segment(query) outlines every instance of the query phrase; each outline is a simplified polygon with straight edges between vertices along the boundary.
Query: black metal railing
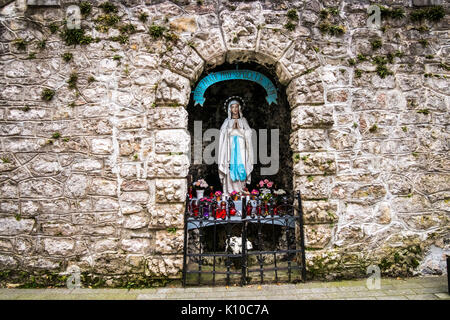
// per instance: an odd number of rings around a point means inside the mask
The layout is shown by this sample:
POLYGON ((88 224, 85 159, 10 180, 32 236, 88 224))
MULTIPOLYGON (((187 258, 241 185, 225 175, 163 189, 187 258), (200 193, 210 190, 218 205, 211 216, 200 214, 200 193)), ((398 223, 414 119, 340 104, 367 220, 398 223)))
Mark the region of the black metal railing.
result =
POLYGON ((290 282, 305 281, 306 277, 303 212, 300 191, 296 195, 297 204, 285 197, 276 201, 265 201, 261 198, 246 201, 245 197, 237 201, 230 200, 224 201, 200 201, 196 199, 190 199, 187 195, 184 219, 183 285, 219 284, 230 285, 231 283, 252 284, 255 280, 259 283, 272 282, 290 282))

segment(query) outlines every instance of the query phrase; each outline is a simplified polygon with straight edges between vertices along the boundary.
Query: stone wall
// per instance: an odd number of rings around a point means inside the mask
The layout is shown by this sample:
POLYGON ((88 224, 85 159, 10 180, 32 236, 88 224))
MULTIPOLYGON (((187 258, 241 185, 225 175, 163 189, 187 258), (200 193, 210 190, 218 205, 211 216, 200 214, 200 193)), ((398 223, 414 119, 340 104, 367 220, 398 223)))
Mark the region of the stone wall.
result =
POLYGON ((395 11, 383 11, 382 29, 374 30, 367 27, 369 1, 188 1, 123 0, 100 6, 104 1, 89 1, 93 7, 82 6, 81 33, 65 30, 66 8, 80 1, 31 1, 3 1, 0 16, 0 67, 2 71, 0 99, 0 270, 12 270, 64 272, 73 265, 93 274, 121 277, 132 275, 178 278, 182 265, 183 233, 183 203, 190 160, 186 105, 192 88, 203 71, 226 62, 252 61, 274 69, 280 83, 287 86, 286 92, 291 109, 292 129, 290 144, 294 154, 293 187, 302 191, 306 218, 307 256, 309 275, 316 278, 353 277, 364 275, 367 265, 378 264, 385 275, 406 275, 444 272, 443 254, 449 252, 449 93, 449 14, 435 23, 422 6, 428 1, 394 0, 380 1, 390 8, 401 8, 407 15, 396 20, 395 11), (420 17, 423 11, 423 22, 411 21, 411 15, 420 17))

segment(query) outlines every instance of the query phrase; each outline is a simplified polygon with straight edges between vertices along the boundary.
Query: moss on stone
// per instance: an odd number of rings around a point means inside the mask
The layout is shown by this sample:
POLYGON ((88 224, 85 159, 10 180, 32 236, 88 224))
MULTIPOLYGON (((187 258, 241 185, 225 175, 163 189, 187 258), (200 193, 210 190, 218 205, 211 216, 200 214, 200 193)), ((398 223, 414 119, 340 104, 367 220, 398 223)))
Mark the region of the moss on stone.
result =
POLYGON ((17 38, 14 42, 14 44, 18 50, 25 51, 27 47, 27 43, 24 39, 20 38, 17 38))
POLYGON ((81 1, 79 5, 80 9, 80 13, 84 16, 86 16, 90 14, 92 9, 92 7, 91 3, 86 1, 81 1))
POLYGON ((149 27, 148 33, 155 39, 161 38, 166 30, 167 29, 163 26, 161 26, 153 24, 149 27))
POLYGON ((46 101, 48 101, 52 100, 53 96, 55 95, 55 91, 47 88, 46 88, 42 91, 41 96, 41 98, 46 101))
MULTIPOLYGON (((177 278, 173 279, 166 277, 160 277, 148 276, 142 273, 126 274, 112 276, 100 275, 85 271, 80 273, 80 284, 82 288, 105 288, 109 287, 118 288, 137 289, 163 287, 169 284, 175 284, 181 281, 177 278)), ((5 287, 11 283, 18 284, 18 288, 66 288, 69 275, 50 271, 36 271, 32 272, 21 270, 10 270, 0 270, 0 287, 5 287)))
POLYGON ((118 11, 118 10, 117 6, 108 1, 107 2, 103 2, 99 7, 106 13, 108 14, 111 13, 117 13, 118 11))
POLYGON ((93 40, 93 38, 84 34, 85 30, 83 29, 65 29, 65 30, 61 32, 61 37, 67 46, 68 45, 77 45, 77 44, 81 45, 90 44, 93 40))
POLYGON ((411 21, 415 22, 419 22, 425 20, 427 20, 433 22, 437 22, 441 20, 445 15, 445 11, 443 7, 441 6, 433 6, 429 7, 420 9, 417 9, 413 11, 409 14, 411 21))
POLYGON ((288 19, 296 21, 298 21, 299 17, 298 16, 297 10, 295 9, 290 9, 289 11, 288 9, 286 16, 287 14, 288 19))

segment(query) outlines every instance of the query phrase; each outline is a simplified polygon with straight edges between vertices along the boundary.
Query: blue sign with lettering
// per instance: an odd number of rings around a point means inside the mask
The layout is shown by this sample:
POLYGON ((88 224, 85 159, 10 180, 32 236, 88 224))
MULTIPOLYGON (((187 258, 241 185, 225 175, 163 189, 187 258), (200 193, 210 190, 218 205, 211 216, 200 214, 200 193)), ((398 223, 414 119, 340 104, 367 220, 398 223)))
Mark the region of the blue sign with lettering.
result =
POLYGON ((273 103, 277 103, 277 92, 276 88, 270 80, 264 75, 258 72, 249 70, 229 70, 212 73, 203 78, 198 84, 194 92, 194 105, 200 104, 203 107, 205 100, 204 94, 208 88, 210 86, 218 82, 230 80, 246 80, 255 82, 259 84, 264 88, 267 93, 266 99, 269 105, 273 103))

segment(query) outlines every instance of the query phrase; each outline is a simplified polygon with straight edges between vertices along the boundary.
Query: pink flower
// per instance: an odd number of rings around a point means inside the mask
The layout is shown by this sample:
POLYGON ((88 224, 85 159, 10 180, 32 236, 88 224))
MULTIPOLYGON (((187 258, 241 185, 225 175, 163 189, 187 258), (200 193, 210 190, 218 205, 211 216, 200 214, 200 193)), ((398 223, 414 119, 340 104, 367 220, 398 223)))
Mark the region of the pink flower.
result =
POLYGON ((266 184, 270 182, 269 181, 268 179, 264 179, 264 183, 266 184))
POLYGON ((259 186, 262 187, 264 186, 264 182, 262 180, 259 182, 259 186))
POLYGON ((273 184, 273 182, 268 182, 267 185, 268 188, 271 188, 273 184))

